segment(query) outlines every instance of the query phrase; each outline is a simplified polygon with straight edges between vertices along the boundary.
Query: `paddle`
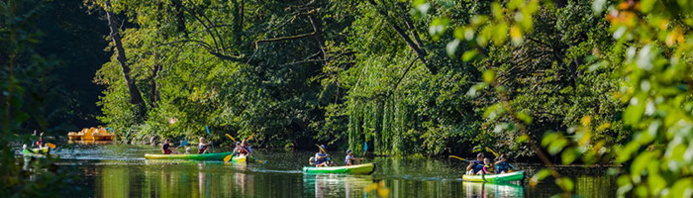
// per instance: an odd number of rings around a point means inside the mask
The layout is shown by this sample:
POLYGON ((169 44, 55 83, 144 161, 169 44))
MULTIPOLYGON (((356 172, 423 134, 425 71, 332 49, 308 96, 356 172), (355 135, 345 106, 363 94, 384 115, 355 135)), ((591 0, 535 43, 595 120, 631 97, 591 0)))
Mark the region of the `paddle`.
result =
POLYGON ((327 153, 320 145, 316 144, 315 144, 319 149, 325 153, 327 153))
POLYGON ((225 134, 225 135, 235 142, 236 141, 231 135, 227 134, 225 134))
POLYGON ((253 138, 255 134, 254 132, 252 135, 251 133, 251 137, 250 135, 246 140, 247 141, 253 138))
POLYGON ((56 145, 52 143, 46 143, 45 145, 51 148, 52 149, 56 148, 56 145))
MULTIPOLYGON (((227 163, 231 160, 233 155, 235 155, 235 153, 233 154, 228 155, 224 158, 224 162, 227 163)), ((225 135, 231 139, 231 140, 235 142, 236 141, 232 136, 227 133, 225 135)))
POLYGON ((492 152, 490 153, 494 154, 495 158, 496 157, 500 156, 494 151, 490 148, 489 147, 485 147, 487 151, 492 152))
POLYGON ((471 161, 463 158, 461 157, 460 157, 453 155, 449 155, 449 158, 453 158, 467 162, 471 163, 471 161))
POLYGON ((206 126, 205 127, 208 134, 208 137, 210 137, 210 144, 212 147, 212 152, 214 152, 214 147, 212 143, 211 145, 212 141, 211 143, 211 137, 209 128, 206 126))
POLYGON ((231 155, 228 155, 223 159, 225 163, 228 163, 232 158, 233 154, 229 154, 231 155))
MULTIPOLYGON (((492 152, 490 153, 494 154, 494 156, 498 157, 499 155, 494 151, 490 148, 489 147, 485 147, 487 151, 492 152)), ((517 168, 513 166, 509 163, 507 164, 514 170, 518 170, 517 168)))

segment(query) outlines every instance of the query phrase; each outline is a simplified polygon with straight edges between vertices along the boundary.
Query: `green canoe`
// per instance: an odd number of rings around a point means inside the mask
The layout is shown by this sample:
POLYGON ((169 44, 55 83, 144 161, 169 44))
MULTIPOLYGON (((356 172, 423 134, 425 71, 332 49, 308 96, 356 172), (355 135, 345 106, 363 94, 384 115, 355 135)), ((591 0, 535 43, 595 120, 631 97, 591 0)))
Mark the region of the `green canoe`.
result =
POLYGON ((231 162, 234 163, 250 163, 255 162, 255 158, 252 156, 249 157, 245 156, 233 156, 231 162))
POLYGON ((520 181, 524 179, 524 171, 518 171, 516 172, 507 173, 501 174, 496 174, 488 175, 490 174, 476 175, 463 175, 463 180, 465 181, 482 182, 503 182, 520 181))
POLYGON ((365 164, 356 165, 348 166, 344 166, 322 167, 316 167, 308 166, 303 168, 303 172, 307 174, 319 174, 323 173, 334 174, 370 174, 375 171, 376 163, 367 163, 365 164))
POLYGON ((221 153, 217 153, 195 154, 145 154, 145 159, 180 159, 199 160, 222 160, 228 155, 232 154, 234 152, 223 152, 221 153))
POLYGON ((47 147, 43 148, 36 148, 24 149, 23 148, 22 153, 24 156, 39 157, 45 157, 49 152, 50 147, 47 147))

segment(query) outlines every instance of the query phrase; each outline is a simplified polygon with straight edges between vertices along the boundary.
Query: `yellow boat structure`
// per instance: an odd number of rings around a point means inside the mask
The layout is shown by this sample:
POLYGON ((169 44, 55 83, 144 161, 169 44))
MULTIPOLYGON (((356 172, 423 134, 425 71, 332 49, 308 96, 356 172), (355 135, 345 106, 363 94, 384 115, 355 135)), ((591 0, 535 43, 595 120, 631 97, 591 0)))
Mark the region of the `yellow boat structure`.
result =
POLYGON ((109 132, 103 127, 96 128, 92 127, 90 128, 85 128, 83 129, 79 132, 69 132, 68 135, 70 141, 80 140, 83 141, 110 141, 114 139, 115 135, 113 132, 109 132))

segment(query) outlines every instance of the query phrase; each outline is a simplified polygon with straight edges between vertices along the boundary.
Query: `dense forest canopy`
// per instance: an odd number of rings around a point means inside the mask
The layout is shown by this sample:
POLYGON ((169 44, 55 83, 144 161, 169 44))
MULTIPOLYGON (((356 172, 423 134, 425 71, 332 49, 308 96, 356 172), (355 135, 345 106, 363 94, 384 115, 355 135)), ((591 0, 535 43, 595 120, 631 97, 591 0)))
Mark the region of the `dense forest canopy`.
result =
MULTIPOLYGON (((460 0, 334 0, 330 1, 216 0, 89 0, 79 3, 3 0, 1 5, 0 59, 3 96, 3 153, 10 150, 4 143, 16 138, 14 134, 36 128, 62 133, 89 124, 105 124, 114 129, 120 141, 133 143, 154 138, 193 139, 204 135, 218 143, 231 143, 223 136, 248 137, 255 132, 254 145, 265 147, 287 147, 310 148, 317 142, 333 149, 351 149, 362 154, 365 149, 379 155, 431 155, 454 154, 470 155, 488 148, 517 157, 537 157, 548 166, 533 179, 553 176, 566 193, 573 191, 572 181, 557 174, 547 156, 554 156, 563 164, 622 164, 609 173, 618 176, 619 196, 631 191, 640 196, 690 196, 693 165, 693 102, 691 98, 691 56, 693 40, 687 34, 693 26, 693 4, 683 1, 628 0, 560 1, 520 0, 486 1, 460 0), (93 97, 103 89, 97 103, 93 97)), ((9 170, 3 161, 3 171, 9 170)))
MULTIPOLYGON (((591 15, 591 3, 569 3, 560 8, 554 6, 538 9, 534 33, 520 45, 495 45, 485 50, 486 58, 466 61, 459 57, 471 46, 458 39, 460 32, 446 30, 443 25, 461 26, 469 23, 472 16, 489 14, 493 3, 481 1, 434 1, 423 15, 411 3, 398 1, 239 1, 85 1, 92 9, 103 11, 111 24, 133 23, 132 27, 110 29, 119 33, 124 56, 121 61, 118 42, 112 42, 114 56, 97 73, 95 81, 108 87, 99 103, 104 113, 99 119, 115 129, 128 141, 156 137, 186 138, 205 135, 205 125, 215 133, 211 138, 226 142, 223 132, 242 137, 258 133, 257 143, 269 147, 296 146, 309 149, 314 142, 361 151, 366 143, 375 153, 402 155, 419 153, 432 154, 470 152, 490 147, 522 156, 533 155, 531 149, 512 140, 519 137, 502 118, 483 118, 500 98, 492 90, 484 89, 469 95, 469 89, 483 81, 481 73, 488 66, 498 67, 497 74, 510 91, 511 104, 532 120, 530 138, 537 139, 546 131, 565 131, 585 115, 593 115, 595 122, 608 123, 622 110, 622 104, 605 93, 616 91, 618 81, 611 77, 613 69, 586 70, 596 59, 586 60, 595 48, 608 52, 613 41, 607 32, 608 24, 604 17, 591 15), (179 120, 171 125, 170 119, 179 120)), ((619 143, 624 137, 618 120, 594 138, 604 138, 608 144, 619 143)))

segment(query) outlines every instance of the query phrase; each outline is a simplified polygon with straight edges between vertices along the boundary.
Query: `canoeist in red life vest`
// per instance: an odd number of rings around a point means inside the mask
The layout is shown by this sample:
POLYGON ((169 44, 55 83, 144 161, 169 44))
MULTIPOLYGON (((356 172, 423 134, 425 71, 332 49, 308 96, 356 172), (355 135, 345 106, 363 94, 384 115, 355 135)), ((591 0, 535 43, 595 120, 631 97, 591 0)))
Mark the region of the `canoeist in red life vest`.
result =
POLYGON ((205 140, 203 136, 202 138, 201 136, 200 141, 198 145, 198 154, 202 154, 206 153, 207 149, 210 144, 212 144, 211 142, 209 143, 205 143, 204 140, 205 140))
POLYGON ((248 156, 252 155, 252 148, 248 145, 247 140, 243 140, 240 145, 240 146, 237 151, 239 156, 248 156))
POLYGON ((170 148, 170 139, 166 138, 163 144, 162 145, 162 153, 165 154, 171 154, 172 152, 172 150, 170 148))
MULTIPOLYGON (((41 132, 37 140, 38 141, 35 141, 33 145, 32 146, 32 147, 36 147, 41 148, 45 145, 42 144, 44 143, 43 140, 43 132, 41 132)), ((36 130, 34 130, 33 135, 34 136, 36 136, 36 130)))

